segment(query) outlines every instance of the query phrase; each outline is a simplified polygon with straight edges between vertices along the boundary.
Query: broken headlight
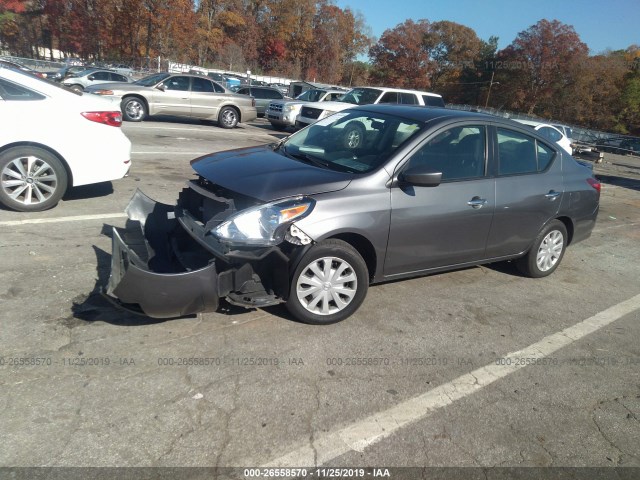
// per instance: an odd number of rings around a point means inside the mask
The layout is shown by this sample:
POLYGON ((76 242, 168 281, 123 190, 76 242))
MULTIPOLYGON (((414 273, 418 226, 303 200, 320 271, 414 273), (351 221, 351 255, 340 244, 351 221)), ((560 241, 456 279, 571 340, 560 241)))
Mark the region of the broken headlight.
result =
POLYGON ((308 215, 313 209, 315 202, 312 198, 300 197, 293 199, 271 203, 248 209, 240 212, 210 231, 220 240, 225 242, 255 245, 275 245, 281 243, 285 237, 286 229, 294 220, 298 220, 308 215))

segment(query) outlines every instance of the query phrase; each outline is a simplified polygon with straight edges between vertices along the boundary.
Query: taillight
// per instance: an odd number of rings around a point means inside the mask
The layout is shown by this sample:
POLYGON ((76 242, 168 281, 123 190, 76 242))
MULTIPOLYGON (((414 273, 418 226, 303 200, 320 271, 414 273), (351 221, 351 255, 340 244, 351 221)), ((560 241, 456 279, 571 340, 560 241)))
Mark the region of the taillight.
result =
POLYGON ((122 124, 122 113, 115 111, 104 111, 100 112, 82 112, 82 116, 83 116, 89 120, 99 123, 105 124, 111 126, 120 127, 122 124))
POLYGON ((594 188, 599 194, 601 191, 601 184, 597 179, 593 178, 588 178, 587 181, 592 188, 594 188))

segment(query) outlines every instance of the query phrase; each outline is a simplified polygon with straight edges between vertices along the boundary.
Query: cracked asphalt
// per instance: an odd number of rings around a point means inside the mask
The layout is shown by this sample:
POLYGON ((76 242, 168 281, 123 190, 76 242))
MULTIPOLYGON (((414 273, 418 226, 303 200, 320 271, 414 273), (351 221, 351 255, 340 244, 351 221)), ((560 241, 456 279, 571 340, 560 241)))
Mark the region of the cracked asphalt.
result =
MULTIPOLYGON (((250 311, 224 304, 219 312, 163 322, 131 315, 114 308, 98 295, 109 274, 111 226, 124 226, 124 217, 44 223, 3 224, 0 231, 0 433, 0 467, 89 467, 112 466, 179 467, 256 467, 301 448, 310 448, 318 464, 328 449, 318 450, 326 435, 396 406, 485 365, 496 365, 508 352, 514 352, 640 294, 640 159, 606 154, 605 163, 595 167, 604 183, 598 222, 591 238, 568 249, 560 268, 548 279, 536 280, 520 277, 510 264, 490 265, 372 287, 362 309, 343 323, 321 327, 298 324, 280 307, 250 311)), ((640 467, 640 311, 636 310, 545 358, 421 418, 381 440, 330 459, 325 465, 340 467, 640 467)), ((275 141, 283 135, 259 120, 229 133, 212 124, 156 119, 140 124, 126 124, 122 127, 133 143, 133 167, 128 177, 110 184, 78 188, 69 192, 57 208, 33 215, 0 210, 0 222, 121 213, 137 187, 156 200, 172 204, 191 172, 189 160, 208 152, 275 141)))

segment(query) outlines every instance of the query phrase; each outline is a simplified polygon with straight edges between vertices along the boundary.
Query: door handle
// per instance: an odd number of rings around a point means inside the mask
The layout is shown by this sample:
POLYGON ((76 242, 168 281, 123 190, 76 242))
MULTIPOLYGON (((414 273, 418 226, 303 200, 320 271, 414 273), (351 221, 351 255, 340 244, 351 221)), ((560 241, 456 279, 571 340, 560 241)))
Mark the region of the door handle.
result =
POLYGON ((483 207, 487 202, 487 200, 476 196, 471 199, 471 200, 466 203, 474 209, 478 209, 483 207))
POLYGON ((545 197, 551 201, 555 201, 561 194, 561 192, 557 192, 553 190, 552 190, 548 192, 550 193, 545 194, 545 197))

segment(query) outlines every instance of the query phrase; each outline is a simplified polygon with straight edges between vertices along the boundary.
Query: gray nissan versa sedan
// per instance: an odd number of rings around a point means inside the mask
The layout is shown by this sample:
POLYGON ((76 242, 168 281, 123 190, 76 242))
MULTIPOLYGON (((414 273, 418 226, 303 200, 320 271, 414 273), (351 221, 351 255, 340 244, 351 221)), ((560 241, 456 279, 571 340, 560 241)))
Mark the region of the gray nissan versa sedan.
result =
POLYGON ((130 220, 122 233, 114 229, 112 270, 106 294, 123 307, 155 317, 167 318, 217 309, 221 296, 237 306, 260 307, 284 302, 296 319, 313 324, 327 324, 348 318, 362 304, 370 284, 480 264, 513 259, 520 270, 530 277, 546 277, 558 267, 568 245, 589 238, 598 214, 600 185, 591 172, 552 142, 523 125, 488 115, 415 106, 367 105, 336 113, 273 145, 218 152, 191 161, 196 175, 180 193, 176 206, 159 204, 137 191, 127 209, 130 220), (356 129, 364 140, 355 145, 348 140, 356 129))

